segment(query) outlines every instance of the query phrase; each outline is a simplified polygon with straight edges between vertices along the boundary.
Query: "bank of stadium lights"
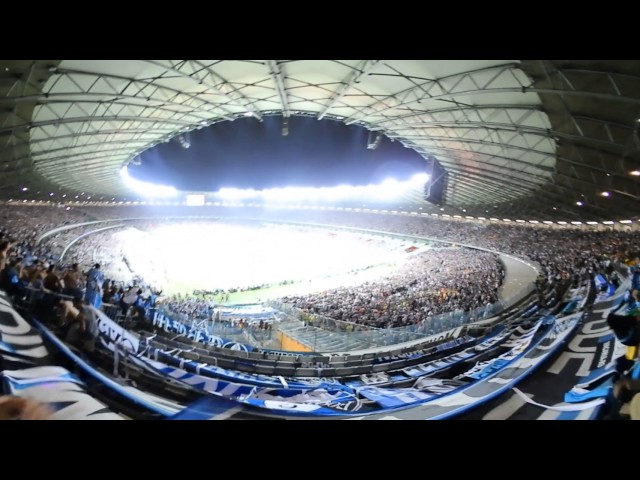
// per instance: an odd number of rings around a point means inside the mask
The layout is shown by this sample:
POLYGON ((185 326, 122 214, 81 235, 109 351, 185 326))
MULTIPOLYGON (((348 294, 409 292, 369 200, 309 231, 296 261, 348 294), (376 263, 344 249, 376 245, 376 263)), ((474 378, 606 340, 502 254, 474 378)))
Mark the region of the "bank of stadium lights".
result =
POLYGON ((630 172, 629 171, 630 175, 635 176, 640 176, 640 170, 634 170, 630 172))
POLYGON ((397 180, 392 178, 388 178, 383 181, 379 186, 373 186, 370 192, 366 192, 374 195, 377 199, 385 201, 390 201, 402 195, 402 192, 408 189, 404 182, 400 182, 397 180))
POLYGON ((610 196, 610 192, 606 191, 604 191, 599 194, 604 197, 608 197, 610 196))
POLYGON ((582 201, 577 201, 576 204, 578 206, 582 206, 584 205, 582 201))
POLYGON ((415 174, 411 179, 402 182, 392 178, 385 179, 381 184, 360 186, 340 185, 333 187, 312 188, 308 187, 288 187, 260 190, 228 188, 223 188, 213 194, 221 200, 226 201, 261 201, 278 204, 319 203, 325 202, 332 203, 343 201, 356 201, 360 202, 379 201, 391 201, 399 199, 408 192, 417 189, 421 189, 428 178, 427 174, 415 174))
POLYGON ((190 137, 188 131, 186 133, 182 133, 178 135, 178 140, 180 144, 183 149, 189 149, 191 145, 190 141, 190 137))
POLYGON ((178 191, 172 186, 158 185, 137 180, 130 176, 126 164, 120 171, 120 175, 127 187, 135 191, 139 195, 143 197, 161 197, 165 198, 170 197, 174 197, 178 195, 178 191))
POLYGON ((372 150, 376 150, 380 144, 382 137, 383 136, 379 133, 373 134, 375 133, 370 131, 369 134, 367 145, 367 149, 372 150))

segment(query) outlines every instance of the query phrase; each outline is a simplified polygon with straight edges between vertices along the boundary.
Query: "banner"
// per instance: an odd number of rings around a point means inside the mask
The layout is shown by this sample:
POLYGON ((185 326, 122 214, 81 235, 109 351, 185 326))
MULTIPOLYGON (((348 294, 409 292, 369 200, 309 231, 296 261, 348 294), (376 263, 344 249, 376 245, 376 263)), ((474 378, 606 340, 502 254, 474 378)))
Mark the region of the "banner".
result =
POLYGON ((2 375, 11 395, 32 399, 47 405, 54 412, 49 419, 56 420, 125 420, 121 416, 109 410, 107 406, 95 399, 85 391, 83 382, 64 368, 55 366, 46 366, 10 371, 3 371, 2 375))
POLYGON ((98 329, 106 347, 113 352, 116 345, 132 353, 137 353, 139 348, 139 337, 131 333, 113 321, 103 312, 91 306, 98 318, 98 329))
POLYGON ((201 328, 196 325, 188 326, 178 321, 171 318, 162 311, 156 310, 154 313, 152 321, 153 326, 160 328, 168 332, 182 335, 195 341, 215 346, 222 347, 228 344, 230 347, 235 346, 235 342, 230 342, 226 341, 220 337, 214 335, 210 335, 205 329, 201 328))

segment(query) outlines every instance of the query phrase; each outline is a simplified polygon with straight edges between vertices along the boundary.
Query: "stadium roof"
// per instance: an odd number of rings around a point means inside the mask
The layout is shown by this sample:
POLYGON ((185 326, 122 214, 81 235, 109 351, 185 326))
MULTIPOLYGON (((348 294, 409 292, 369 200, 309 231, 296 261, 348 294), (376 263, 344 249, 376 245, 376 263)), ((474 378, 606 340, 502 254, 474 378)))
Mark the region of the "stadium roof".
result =
MULTIPOLYGON (((384 134, 425 156, 435 156, 450 174, 444 205, 451 211, 464 211, 468 214, 530 219, 593 220, 637 219, 640 215, 640 177, 631 173, 640 171, 640 61, 532 60, 33 60, 0 61, 0 198, 61 199, 62 194, 80 194, 121 199, 134 197, 122 182, 118 171, 146 149, 197 128, 250 115, 259 119, 266 115, 304 115, 338 120, 384 134)), ((410 202, 433 209, 418 195, 410 202)))

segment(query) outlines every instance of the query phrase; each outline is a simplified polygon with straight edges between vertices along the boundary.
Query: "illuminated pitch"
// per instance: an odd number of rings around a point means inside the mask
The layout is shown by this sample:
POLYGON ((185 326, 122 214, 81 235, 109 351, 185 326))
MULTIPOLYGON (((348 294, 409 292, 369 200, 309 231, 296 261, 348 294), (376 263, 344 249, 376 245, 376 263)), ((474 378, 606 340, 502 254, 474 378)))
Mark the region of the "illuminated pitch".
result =
MULTIPOLYGON (((140 228, 128 228, 113 235, 113 240, 118 243, 117 249, 126 257, 131 268, 149 283, 166 287, 168 291, 182 290, 174 286, 183 286, 182 291, 246 288, 278 285, 284 282, 303 282, 340 277, 341 284, 348 277, 354 277, 356 272, 363 272, 357 278, 369 280, 366 273, 376 266, 387 265, 386 271, 397 268, 408 259, 407 249, 415 249, 415 243, 371 234, 356 233, 318 228, 265 224, 180 221, 162 224, 145 225, 140 228)), ((427 245, 420 245, 420 250, 427 249, 427 245)))

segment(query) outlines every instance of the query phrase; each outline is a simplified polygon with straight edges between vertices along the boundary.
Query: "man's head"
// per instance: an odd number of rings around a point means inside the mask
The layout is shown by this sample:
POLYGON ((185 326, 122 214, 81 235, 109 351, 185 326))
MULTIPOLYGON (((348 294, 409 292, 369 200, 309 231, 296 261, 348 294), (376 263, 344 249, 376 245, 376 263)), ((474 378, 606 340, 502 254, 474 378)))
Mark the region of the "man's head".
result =
POLYGON ((627 346, 637 346, 640 342, 640 312, 636 311, 632 311, 627 315, 617 315, 612 312, 607 316, 607 323, 615 335, 619 342, 627 346))
POLYGON ((95 264, 94 264, 93 268, 96 269, 100 269, 100 265, 101 264, 97 263, 95 264))

